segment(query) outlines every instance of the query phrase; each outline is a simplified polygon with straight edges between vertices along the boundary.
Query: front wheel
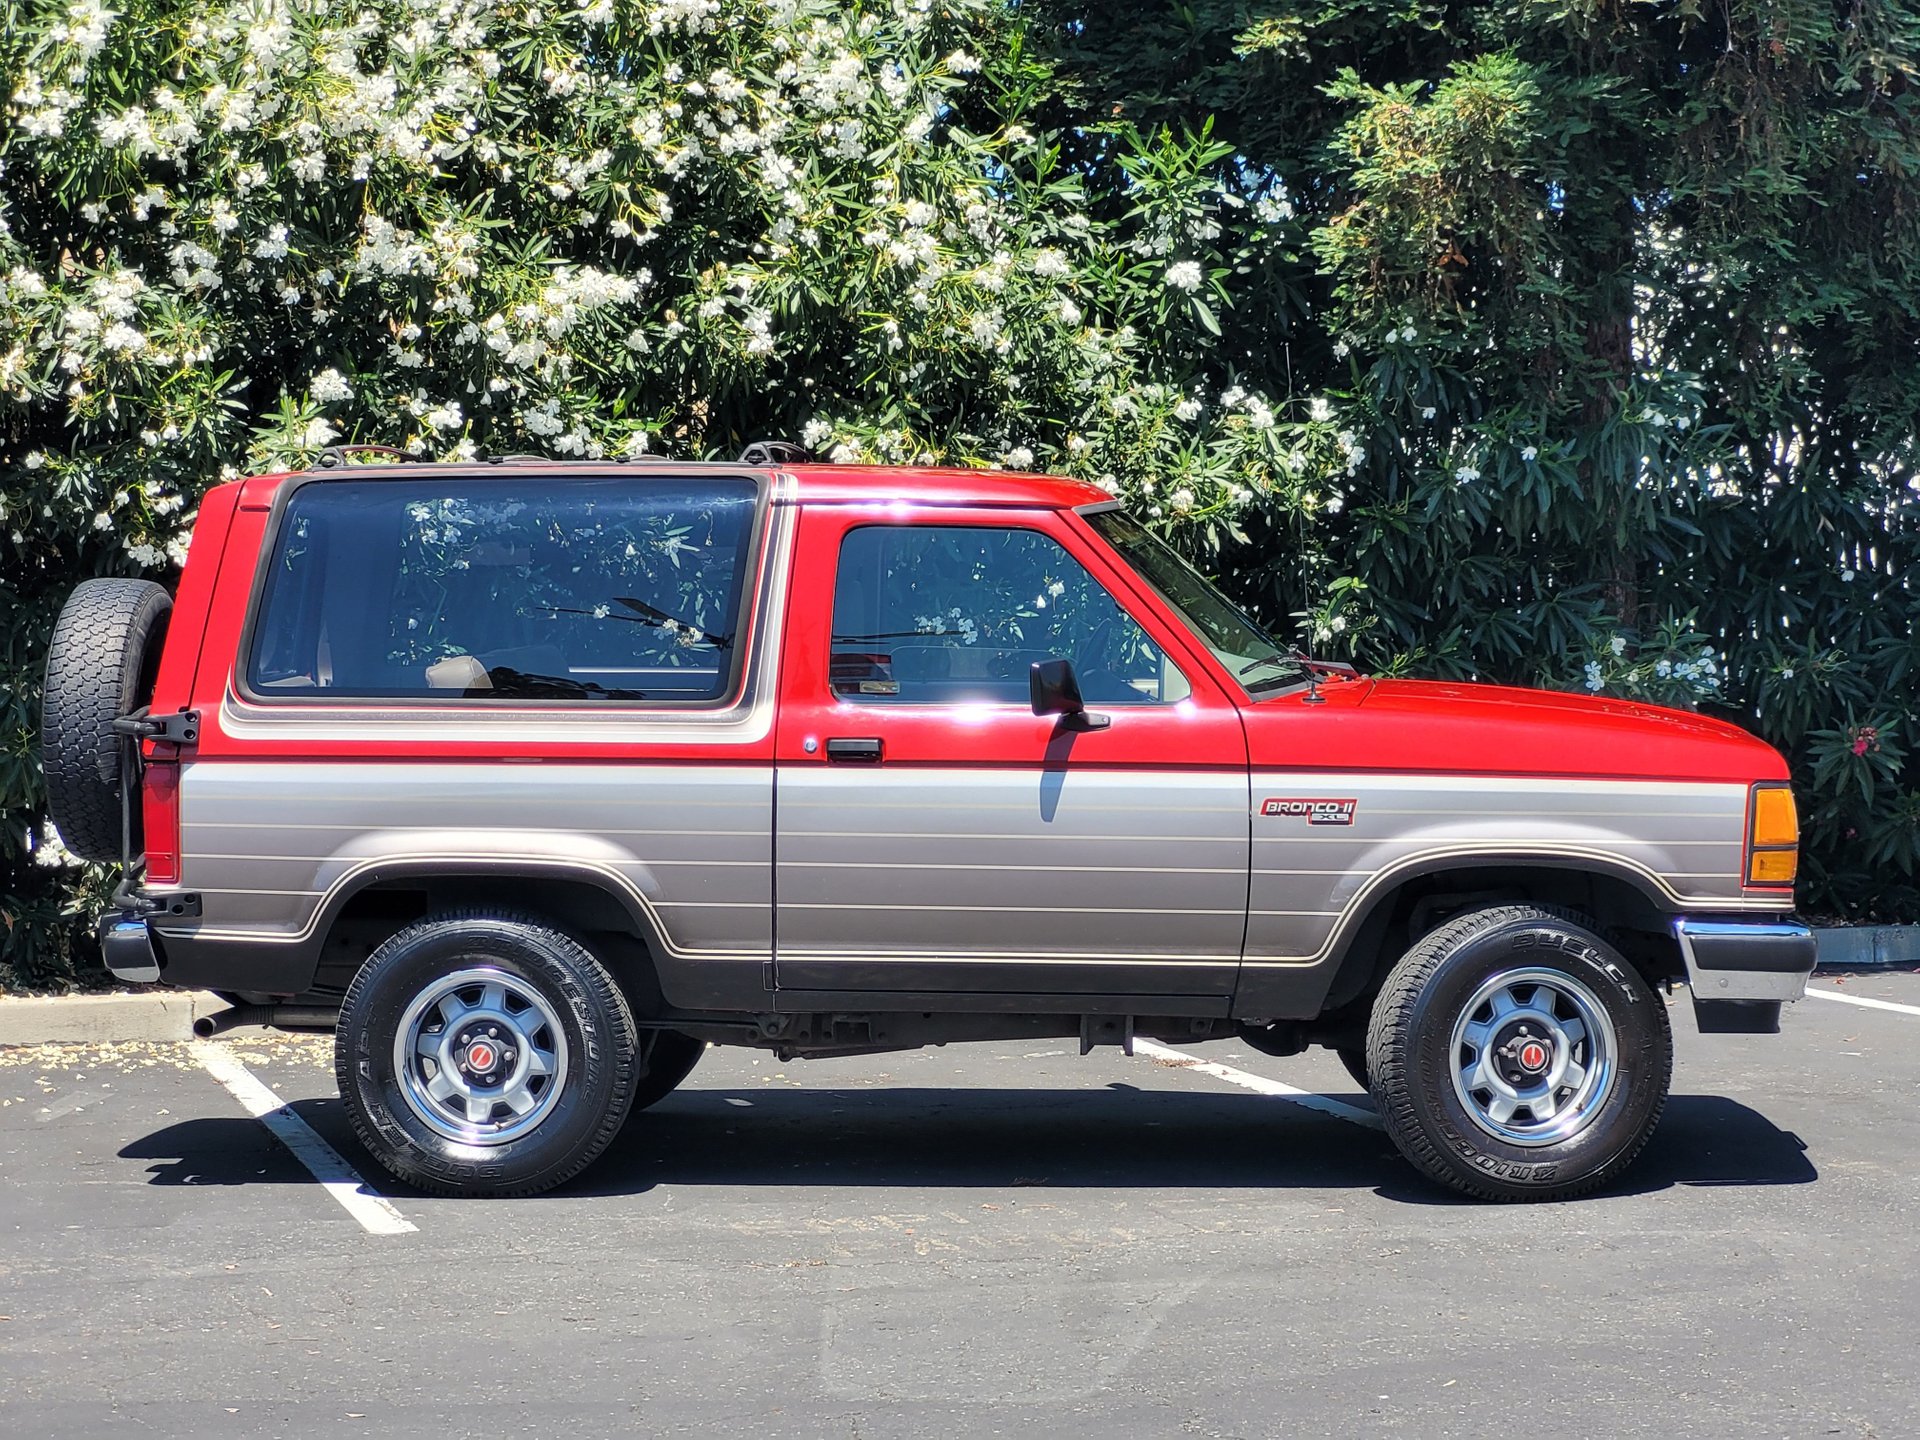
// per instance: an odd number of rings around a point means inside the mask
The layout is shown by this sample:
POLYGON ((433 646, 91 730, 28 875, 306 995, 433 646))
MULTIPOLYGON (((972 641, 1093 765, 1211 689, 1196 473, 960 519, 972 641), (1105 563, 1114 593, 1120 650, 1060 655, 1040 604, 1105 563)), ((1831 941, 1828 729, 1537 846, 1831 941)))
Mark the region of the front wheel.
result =
POLYGON ((1376 1001, 1367 1039, 1367 1065, 1386 1130, 1404 1155, 1428 1176, 1469 1195, 1496 1200, 1564 1199, 1598 1189, 1620 1176, 1648 1141, 1663 1111, 1671 1078, 1672 1040, 1665 1006, 1628 962, 1590 929, 1537 907, 1516 905, 1473 912, 1424 937, 1395 967, 1376 1001))
POLYGON ((558 1186, 594 1160, 618 1132, 632 1103, 637 1079, 638 1033, 625 996, 607 970, 578 940, 528 915, 465 913, 431 917, 397 932, 377 949, 355 978, 342 1005, 336 1038, 336 1079, 355 1131, 374 1158, 397 1178, 423 1189, 447 1195, 530 1195, 558 1186))

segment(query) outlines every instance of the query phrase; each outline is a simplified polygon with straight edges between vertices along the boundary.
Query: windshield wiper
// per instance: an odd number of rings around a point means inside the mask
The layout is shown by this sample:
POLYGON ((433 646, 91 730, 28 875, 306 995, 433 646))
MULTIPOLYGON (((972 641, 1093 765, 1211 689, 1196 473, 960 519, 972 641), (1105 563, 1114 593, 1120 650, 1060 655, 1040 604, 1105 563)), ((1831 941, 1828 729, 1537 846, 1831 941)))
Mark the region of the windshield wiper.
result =
POLYGON ((1304 671, 1310 668, 1299 656, 1278 652, 1270 655, 1258 658, 1241 667, 1237 672, 1240 677, 1244 677, 1258 670, 1271 667, 1285 666, 1304 671))

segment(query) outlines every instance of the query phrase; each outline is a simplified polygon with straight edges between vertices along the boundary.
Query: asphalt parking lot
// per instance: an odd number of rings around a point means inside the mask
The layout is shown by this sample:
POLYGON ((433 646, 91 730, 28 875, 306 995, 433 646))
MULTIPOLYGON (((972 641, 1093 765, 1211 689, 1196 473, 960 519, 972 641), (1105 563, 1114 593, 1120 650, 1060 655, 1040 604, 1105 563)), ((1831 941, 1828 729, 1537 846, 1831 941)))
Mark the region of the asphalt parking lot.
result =
POLYGON ((1699 1037, 1680 1001, 1674 1097, 1657 1137, 1622 1191, 1561 1206, 1497 1207, 1461 1202, 1417 1179, 1368 1120, 1367 1104, 1330 1054, 1275 1061, 1232 1043, 1193 1048, 1226 1075, 1150 1055, 1032 1042, 792 1064, 744 1051, 711 1051, 686 1087, 627 1131, 616 1154, 555 1195, 513 1203, 430 1200, 383 1182, 352 1144, 331 1082, 328 1041, 239 1033, 222 1048, 373 1183, 388 1204, 325 1186, 186 1044, 0 1050, 0 1430, 9 1435, 632 1435, 955 1436, 1595 1435, 1894 1436, 1919 1432, 1920 974, 1819 978, 1814 987, 1907 1008, 1811 999, 1792 1009, 1780 1037, 1699 1037))

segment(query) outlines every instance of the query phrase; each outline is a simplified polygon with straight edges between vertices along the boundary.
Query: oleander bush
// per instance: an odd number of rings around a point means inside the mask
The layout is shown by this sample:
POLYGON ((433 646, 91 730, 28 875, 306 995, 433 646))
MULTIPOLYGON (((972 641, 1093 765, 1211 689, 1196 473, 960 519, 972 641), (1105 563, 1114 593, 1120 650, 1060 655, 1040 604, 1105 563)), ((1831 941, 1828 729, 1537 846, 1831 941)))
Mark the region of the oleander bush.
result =
POLYGON ((1913 453, 1920 396, 1920 162, 1913 107, 1920 29, 1902 6, 1459 4, 1388 13, 1356 1, 1103 7, 1066 1, 406 0, 211 3, 0 0, 0 909, 0 979, 55 980, 93 965, 82 923, 101 878, 72 864, 44 823, 35 750, 40 659, 58 601, 84 575, 176 571, 200 491, 224 476, 310 461, 332 442, 385 442, 421 455, 732 456, 754 438, 795 438, 823 456, 1040 468, 1086 476, 1126 499, 1279 629, 1381 671, 1508 679, 1704 707, 1752 726, 1795 756, 1810 826, 1804 903, 1843 914, 1920 918, 1920 778, 1908 757, 1916 686, 1913 453))

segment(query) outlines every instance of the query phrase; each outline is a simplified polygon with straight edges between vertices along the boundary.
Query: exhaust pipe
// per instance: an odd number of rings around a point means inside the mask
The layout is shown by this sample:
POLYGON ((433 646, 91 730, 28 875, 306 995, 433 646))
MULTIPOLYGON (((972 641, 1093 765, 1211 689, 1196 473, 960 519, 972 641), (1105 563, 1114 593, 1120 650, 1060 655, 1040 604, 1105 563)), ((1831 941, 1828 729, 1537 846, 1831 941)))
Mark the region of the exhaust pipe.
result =
POLYGON ((338 1009, 320 1006, 237 1004, 216 1013, 196 1018, 191 1027, 196 1038, 209 1039, 233 1029, 248 1026, 270 1027, 288 1030, 331 1030, 337 1025, 338 1009))

